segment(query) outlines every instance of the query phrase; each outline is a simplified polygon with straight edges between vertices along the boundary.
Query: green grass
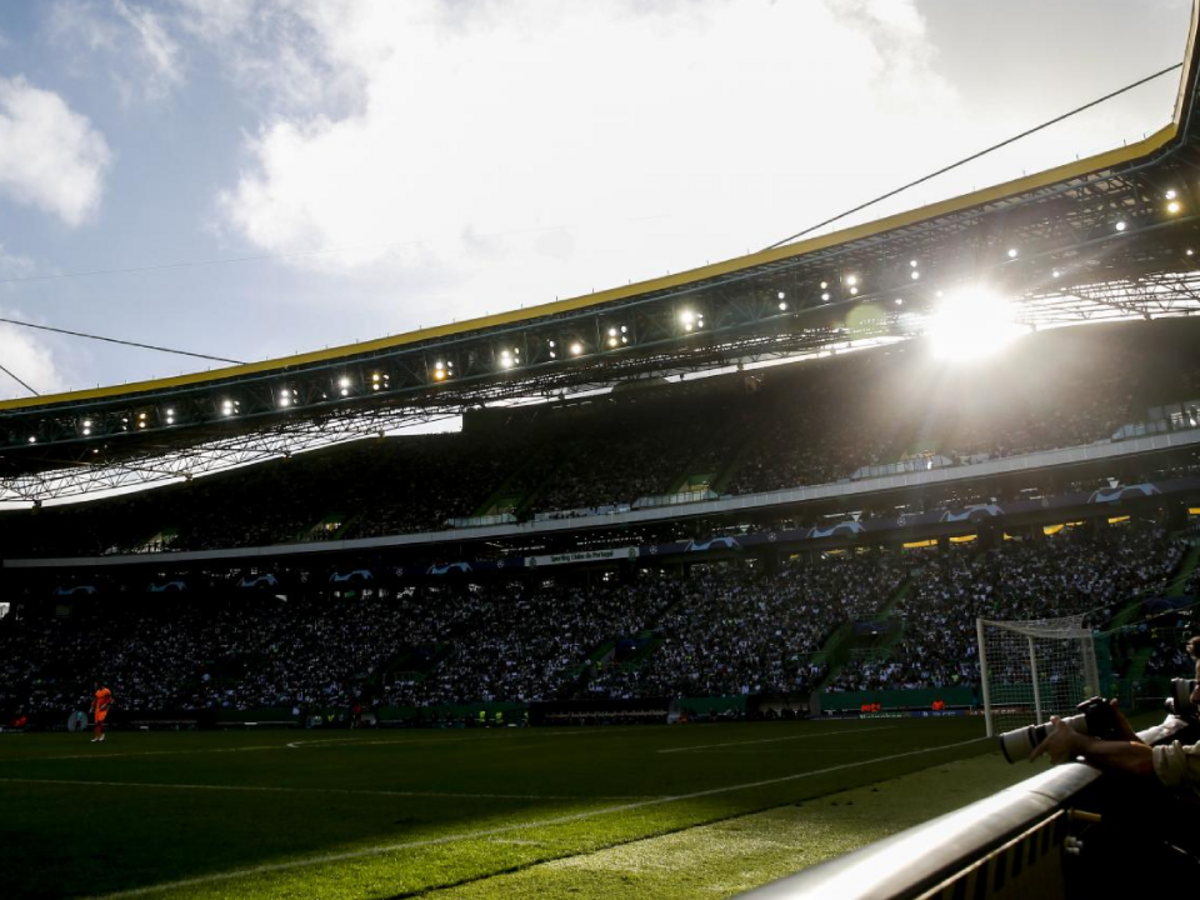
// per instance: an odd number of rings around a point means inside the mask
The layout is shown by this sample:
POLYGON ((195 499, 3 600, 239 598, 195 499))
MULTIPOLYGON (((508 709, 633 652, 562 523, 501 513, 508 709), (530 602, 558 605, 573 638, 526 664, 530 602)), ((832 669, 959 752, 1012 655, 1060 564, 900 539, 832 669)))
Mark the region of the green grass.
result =
POLYGON ((893 780, 991 752, 979 718, 641 727, 347 732, 112 733, 102 746, 71 735, 0 736, 0 896, 7 898, 124 895, 149 897, 378 898, 447 891, 452 896, 612 896, 617 884, 646 897, 693 895, 695 878, 705 878, 714 896, 727 896, 954 807, 1031 772, 987 756, 966 787, 959 776, 944 778, 941 791, 906 790, 893 780), (827 808, 805 802, 860 788, 863 819, 831 826, 827 808), (661 867, 672 855, 685 860, 690 879, 675 879, 661 867), (782 829, 811 837, 818 825, 825 837, 794 845, 778 837, 782 829), (885 806, 888 797, 907 797, 901 805, 885 806))

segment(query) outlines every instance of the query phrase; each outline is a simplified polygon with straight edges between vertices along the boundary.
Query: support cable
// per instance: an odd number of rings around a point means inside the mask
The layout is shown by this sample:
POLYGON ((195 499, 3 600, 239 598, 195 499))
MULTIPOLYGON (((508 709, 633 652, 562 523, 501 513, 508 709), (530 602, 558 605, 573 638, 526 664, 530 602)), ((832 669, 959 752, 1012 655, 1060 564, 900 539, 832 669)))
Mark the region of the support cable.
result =
POLYGON ((775 249, 801 237, 930 180, 1044 129, 1182 67, 1180 62, 1159 71, 1054 118, 933 172, 783 239, 766 247, 764 251, 775 249))
POLYGON ((0 317, 0 322, 13 325, 71 336, 112 343, 121 345, 219 362, 230 363, 236 365, 246 365, 244 361, 153 345, 48 326, 15 319, 0 317))
POLYGON ((40 393, 16 375, 9 369, 0 364, 0 371, 7 375, 26 389, 34 396, 40 396, 40 393))

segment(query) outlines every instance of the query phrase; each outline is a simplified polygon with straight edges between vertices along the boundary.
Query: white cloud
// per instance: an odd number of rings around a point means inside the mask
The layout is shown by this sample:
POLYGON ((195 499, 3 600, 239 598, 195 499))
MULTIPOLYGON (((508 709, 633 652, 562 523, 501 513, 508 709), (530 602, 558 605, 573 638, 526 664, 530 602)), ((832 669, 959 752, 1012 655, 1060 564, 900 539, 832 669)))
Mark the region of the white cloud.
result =
MULTIPOLYGON (((772 4, 763 0, 582 4, 553 0, 459 3, 426 0, 401 4, 297 2, 288 6, 312 70, 332 72, 332 82, 359 90, 342 109, 326 90, 276 92, 275 114, 247 142, 248 161, 238 182, 222 193, 219 207, 229 229, 266 251, 285 254, 338 247, 346 252, 293 257, 292 263, 331 273, 416 278, 437 313, 408 311, 403 327, 532 303, 635 280, 756 249, 927 167, 924 146, 879 145, 879 135, 943 134, 954 130, 955 94, 931 67, 923 21, 909 0, 862 0, 772 4), (844 195, 849 177, 857 178, 854 196, 844 195)), ((245 71, 297 56, 286 47, 266 58, 262 36, 239 43, 235 27, 220 19, 245 71)))
POLYGON ((150 7, 125 0, 57 0, 47 19, 51 35, 61 43, 69 45, 77 54, 72 64, 81 76, 90 76, 90 70, 81 65, 80 50, 106 59, 109 75, 113 80, 124 103, 131 104, 137 99, 162 100, 184 82, 186 62, 180 45, 171 33, 171 20, 150 7))
MULTIPOLYGON (((0 363, 8 372, 0 371, 0 398, 8 399, 32 396, 22 382, 41 394, 59 392, 67 389, 68 383, 54 349, 34 331, 4 322, 0 322, 0 363)), ((0 306, 0 318, 27 320, 22 313, 0 306)), ((6 261, 10 259, 0 247, 0 273, 4 273, 6 261)))
POLYGON ((0 196, 24 205, 36 207, 59 218, 70 227, 77 227, 94 215, 99 208, 103 187, 103 176, 113 157, 102 134, 93 128, 88 118, 71 110, 58 94, 33 87, 20 77, 12 79, 0 78, 0 196))

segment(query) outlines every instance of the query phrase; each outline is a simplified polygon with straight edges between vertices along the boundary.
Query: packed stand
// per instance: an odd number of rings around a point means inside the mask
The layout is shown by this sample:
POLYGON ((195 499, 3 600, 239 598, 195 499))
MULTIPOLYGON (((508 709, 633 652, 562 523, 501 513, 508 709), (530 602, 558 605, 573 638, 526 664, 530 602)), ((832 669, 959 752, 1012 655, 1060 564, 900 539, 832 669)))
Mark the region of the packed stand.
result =
POLYGON ((1160 526, 1130 523, 1124 527, 1112 527, 1098 537, 1064 531, 1037 541, 1007 542, 986 552, 966 547, 930 556, 898 612, 903 621, 903 636, 885 658, 852 660, 826 688, 832 690, 877 690, 926 686, 943 687, 977 683, 979 678, 976 619, 1009 620, 1051 619, 1082 614, 1085 626, 1095 628, 1107 624, 1121 607, 1142 595, 1162 591, 1181 560, 1186 544, 1180 539, 1168 540, 1160 526))

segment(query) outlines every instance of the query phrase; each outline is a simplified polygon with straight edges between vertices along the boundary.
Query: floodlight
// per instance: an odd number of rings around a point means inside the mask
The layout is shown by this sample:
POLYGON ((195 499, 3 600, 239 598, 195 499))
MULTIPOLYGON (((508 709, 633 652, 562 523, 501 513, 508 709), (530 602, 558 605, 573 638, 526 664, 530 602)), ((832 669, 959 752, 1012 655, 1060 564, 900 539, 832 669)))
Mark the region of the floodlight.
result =
POLYGON ((37 440, 36 436, 29 436, 28 439, 28 443, 33 444, 37 442, 37 440))
POLYGON ((858 280, 856 275, 848 275, 845 280, 847 285, 852 286, 856 285, 858 280))
POLYGON ((573 356, 577 356, 582 354, 584 348, 580 342, 574 342, 570 347, 570 351, 573 356))
POLYGON ((902 298, 897 297, 894 301, 895 305, 899 306, 903 305, 903 301, 902 298))
POLYGON ((443 381, 446 377, 446 372, 442 369, 438 368, 434 373, 433 376, 436 381, 443 381))
POLYGON ((1052 277, 1058 279, 1061 275, 1061 274, 1060 270, 1056 269, 1052 271, 1052 277))
POLYGON ((1167 200, 1173 200, 1177 197, 1177 193, 1174 189, 1166 190, 1165 196, 1167 200))
POLYGON ((615 327, 608 328, 608 335, 611 337, 616 337, 617 333, 618 333, 615 327))
POLYGON ((616 347, 619 343, 618 339, 614 336, 609 338, 608 343, 609 347, 616 347))
POLYGON ((1122 220, 1115 223, 1115 230, 1119 232, 1124 232, 1127 227, 1127 223, 1122 220))
POLYGON ((918 261, 914 259, 909 262, 910 267, 914 269, 918 267, 918 261))
POLYGON ((381 377, 379 373, 377 372, 372 374, 372 381, 375 382, 379 382, 381 377))
POLYGON ((828 282, 824 281, 820 282, 820 287, 823 291, 824 290, 828 288, 828 282))
POLYGON ((444 363, 441 361, 437 361, 435 364, 435 369, 440 371, 444 369, 444 363))
POLYGON ((920 276, 920 272, 914 269, 911 273, 911 280, 919 280, 920 276))
POLYGON ((1193 249, 1189 248, 1184 252, 1186 256, 1190 257, 1194 255, 1194 253, 1193 249))
POLYGON ((850 289, 850 293, 852 296, 856 296, 859 292, 857 287, 851 287, 850 289))
POLYGON ((139 420, 144 420, 147 418, 147 414, 145 412, 141 412, 138 416, 139 420))
POLYGON ((831 296, 828 292, 821 294, 821 301, 827 302, 830 300, 831 296))
POLYGON ((788 304, 781 301, 778 305, 779 311, 786 311, 788 308, 788 304))
POLYGON ((624 334, 627 332, 627 326, 623 325, 620 328, 621 333, 624 334))
POLYGON ((90 428, 93 424, 92 420, 88 419, 83 421, 82 424, 84 428, 90 428))
POLYGON ((1018 250, 1015 248, 1010 248, 1007 252, 1008 258, 1013 259, 1017 258, 1018 254, 1018 250))
POLYGON ((975 361, 997 353, 1023 333, 1023 329, 1016 321, 1016 311, 1012 305, 982 286, 973 286, 948 295, 938 306, 930 319, 927 333, 931 339, 934 355, 940 359, 957 362, 975 361))
POLYGON ((777 295, 777 299, 782 300, 784 300, 786 295, 784 291, 780 290, 782 291, 778 291, 777 295))
POLYGON ((695 314, 689 310, 685 310, 680 313, 680 320, 686 327, 690 328, 695 319, 695 314))
POLYGON ((1177 214, 1181 209, 1181 204, 1177 201, 1172 201, 1168 203, 1167 208, 1168 212, 1172 214, 1177 214))
POLYGON ((90 428, 85 427, 82 431, 83 435, 86 436, 90 436, 91 432, 90 428))
POLYGON ((174 424, 175 420, 173 416, 169 414, 166 418, 166 422, 169 426, 170 425, 174 424))
POLYGON ((548 342, 548 346, 552 349, 555 348, 556 344, 555 341, 551 340, 548 342))

